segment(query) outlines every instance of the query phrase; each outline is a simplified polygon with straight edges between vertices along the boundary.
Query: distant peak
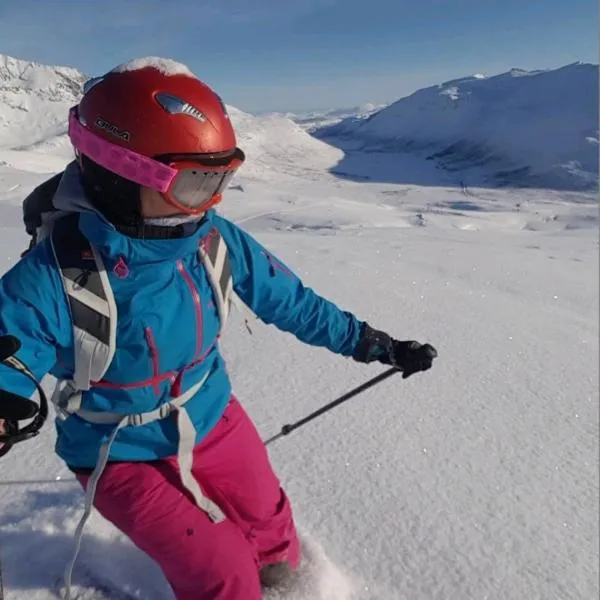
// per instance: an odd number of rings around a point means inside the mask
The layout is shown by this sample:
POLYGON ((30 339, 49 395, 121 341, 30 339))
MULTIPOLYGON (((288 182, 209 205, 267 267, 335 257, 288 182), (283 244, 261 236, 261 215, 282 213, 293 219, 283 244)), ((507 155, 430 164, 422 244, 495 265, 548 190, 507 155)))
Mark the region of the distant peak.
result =
POLYGON ((0 54, 0 69, 20 69, 37 67, 38 68, 54 70, 63 70, 61 71, 70 70, 74 71, 76 70, 69 67, 64 67, 56 65, 48 65, 36 62, 36 61, 22 59, 4 54, 0 54))
POLYGON ((512 68, 509 72, 510 76, 515 77, 527 76, 536 74, 540 72, 541 71, 528 71, 524 69, 518 68, 512 68))

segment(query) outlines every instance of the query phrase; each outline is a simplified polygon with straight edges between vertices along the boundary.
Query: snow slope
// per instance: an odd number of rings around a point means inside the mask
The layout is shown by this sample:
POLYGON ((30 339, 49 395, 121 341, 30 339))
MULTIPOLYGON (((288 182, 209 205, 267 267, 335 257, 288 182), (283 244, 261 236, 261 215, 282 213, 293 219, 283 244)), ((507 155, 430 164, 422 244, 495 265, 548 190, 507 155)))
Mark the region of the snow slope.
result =
MULTIPOLYGON (((268 447, 273 463, 293 502, 306 556, 298 583, 291 589, 268 592, 265 600, 588 600, 598 596, 598 333, 598 203, 594 194, 530 189, 461 188, 440 176, 435 185, 364 182, 334 178, 329 171, 340 153, 315 140, 282 117, 255 119, 232 110, 232 118, 241 127, 240 141, 250 158, 226 195, 221 210, 280 256, 313 288, 370 323, 401 338, 432 342, 440 353, 433 370, 406 380, 392 378, 268 447)), ((71 549, 73 531, 82 511, 83 494, 53 452, 54 432, 50 422, 39 437, 15 448, 2 461, 0 476, 0 557, 7 600, 51 599, 71 549)), ((304 345, 272 327, 256 324, 248 336, 239 315, 234 315, 223 343, 235 389, 264 439, 384 369, 362 365, 304 345)), ((161 600, 173 598, 156 566, 95 512, 86 530, 75 578, 81 599, 126 598, 161 600)), ((20 221, 20 204, 26 192, 69 159, 40 148, 33 151, 10 151, 10 165, 0 165, 0 274, 13 265, 28 242, 20 221)), ((395 158, 396 169, 433 178, 432 161, 402 153, 395 158)), ((373 172, 381 166, 373 154, 361 154, 362 167, 373 172)))
POLYGON ((317 130, 317 136, 345 149, 359 148, 373 152, 394 153, 400 151, 418 152, 450 171, 457 172, 457 179, 468 179, 496 184, 522 184, 565 189, 591 189, 597 187, 598 165, 598 65, 576 63, 554 70, 529 72, 517 69, 489 78, 479 75, 456 80, 417 91, 374 114, 366 120, 345 120, 336 125, 317 130))
POLYGON ((238 143, 244 150, 248 160, 244 167, 244 176, 264 180, 270 180, 272 171, 276 171, 280 178, 284 175, 295 177, 299 175, 310 178, 311 172, 316 171, 321 176, 322 172, 336 164, 344 156, 342 151, 310 136, 298 125, 288 118, 280 115, 253 116, 228 105, 228 111, 237 133, 238 143))
POLYGON ((348 123, 352 121, 356 122, 367 118, 376 112, 381 110, 387 105, 379 104, 367 103, 363 105, 349 108, 340 108, 299 113, 283 113, 282 115, 292 120, 299 125, 306 131, 311 133, 320 128, 337 124, 344 120, 348 123))

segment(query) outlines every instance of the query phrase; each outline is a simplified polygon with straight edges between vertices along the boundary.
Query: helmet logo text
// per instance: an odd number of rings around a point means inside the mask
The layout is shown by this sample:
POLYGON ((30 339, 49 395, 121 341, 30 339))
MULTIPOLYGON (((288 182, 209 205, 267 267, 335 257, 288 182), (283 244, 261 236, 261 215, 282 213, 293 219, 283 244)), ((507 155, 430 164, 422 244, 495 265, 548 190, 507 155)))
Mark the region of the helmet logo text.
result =
POLYGON ((128 131, 119 129, 117 126, 111 123, 100 117, 95 119, 95 124, 100 128, 125 141, 130 141, 130 134, 128 131))

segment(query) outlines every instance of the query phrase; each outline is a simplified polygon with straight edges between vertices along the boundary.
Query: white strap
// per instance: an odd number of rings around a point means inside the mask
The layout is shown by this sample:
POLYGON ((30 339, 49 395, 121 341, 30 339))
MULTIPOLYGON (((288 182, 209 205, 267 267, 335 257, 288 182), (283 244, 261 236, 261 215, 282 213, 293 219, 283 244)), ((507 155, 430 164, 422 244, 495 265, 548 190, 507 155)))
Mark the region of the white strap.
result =
POLYGON ((85 525, 91 513, 98 483, 109 459, 111 447, 119 431, 126 426, 141 426, 165 418, 173 411, 177 411, 177 428, 179 436, 177 458, 181 483, 192 495, 197 506, 206 513, 212 521, 217 523, 224 520, 225 516, 217 504, 204 495, 192 472, 193 464, 193 452, 196 441, 196 430, 187 411, 183 405, 195 395, 205 382, 209 374, 208 372, 202 379, 183 394, 153 411, 131 415, 124 415, 117 413, 105 413, 83 410, 76 411, 77 416, 90 422, 98 424, 116 424, 115 428, 108 439, 100 448, 96 465, 89 479, 85 497, 85 506, 84 513, 76 528, 73 554, 66 568, 64 578, 66 593, 65 600, 71 600, 72 573, 80 550, 85 525))
POLYGON ((64 579, 66 591, 66 600, 71 600, 71 592, 72 576, 75 564, 80 550, 84 527, 91 513, 92 508, 98 482, 106 466, 110 454, 110 450, 118 432, 127 425, 127 417, 124 417, 118 424, 107 441, 100 448, 98 459, 94 470, 89 480, 85 496, 85 508, 84 513, 77 526, 75 533, 75 540, 73 553, 71 559, 67 565, 65 572, 64 579))
POLYGON ((225 515, 217 505, 204 495, 199 485, 192 472, 193 462, 193 452, 195 444, 196 431, 192 422, 186 409, 182 407, 177 410, 177 425, 179 437, 177 460, 179 464, 180 478, 183 485, 192 495, 198 507, 208 514, 212 521, 217 523, 225 520, 225 515))
POLYGON ((51 399, 52 403, 54 404, 59 417, 64 420, 74 413, 78 411, 81 405, 82 399, 82 392, 76 389, 72 380, 57 380, 51 399))
POLYGON ((199 382, 195 384, 183 394, 162 405, 158 408, 152 411, 128 415, 115 412, 104 412, 92 411, 83 409, 77 410, 75 414, 84 420, 96 424, 115 424, 120 422, 124 418, 128 419, 127 424, 131 426, 141 426, 165 418, 174 410, 182 406, 195 395, 204 384, 208 378, 210 371, 208 371, 199 382))
MULTIPOLYGON (((215 296, 220 325, 220 333, 224 331, 229 314, 232 286, 232 279, 228 284, 225 296, 220 286, 220 281, 221 273, 216 271, 212 263, 208 254, 204 248, 200 247, 200 253, 210 284, 215 296)), ((221 239, 222 244, 219 249, 221 253, 221 269, 222 267, 222 262, 225 258, 226 248, 224 243, 221 239)))

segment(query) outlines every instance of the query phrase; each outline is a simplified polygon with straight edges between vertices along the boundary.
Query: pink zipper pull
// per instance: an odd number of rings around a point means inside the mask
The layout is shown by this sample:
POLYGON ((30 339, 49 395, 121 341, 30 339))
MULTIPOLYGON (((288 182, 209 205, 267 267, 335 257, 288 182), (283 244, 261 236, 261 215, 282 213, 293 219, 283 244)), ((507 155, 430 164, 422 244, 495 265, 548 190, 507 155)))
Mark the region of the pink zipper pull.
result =
POLYGON ((171 391, 170 393, 171 397, 175 398, 181 395, 181 388, 182 384, 183 370, 178 373, 176 378, 172 386, 171 391))
POLYGON ((129 268, 123 256, 120 256, 117 262, 113 268, 113 272, 118 278, 123 279, 129 276, 129 268))

